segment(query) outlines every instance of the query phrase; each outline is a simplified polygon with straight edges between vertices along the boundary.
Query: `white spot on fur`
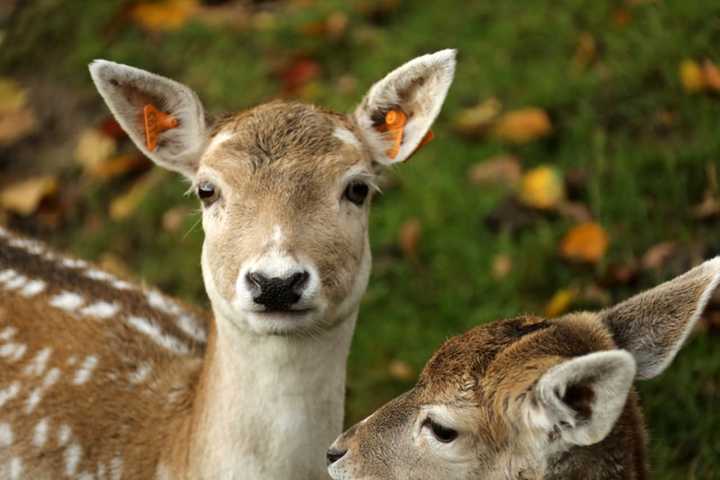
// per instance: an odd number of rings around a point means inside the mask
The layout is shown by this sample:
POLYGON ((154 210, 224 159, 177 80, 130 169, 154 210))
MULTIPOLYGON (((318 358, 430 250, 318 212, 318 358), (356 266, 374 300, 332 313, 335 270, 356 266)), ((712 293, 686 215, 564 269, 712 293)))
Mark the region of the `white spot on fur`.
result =
POLYGON ((13 457, 9 462, 9 476, 10 480, 19 480, 22 478, 23 466, 21 458, 17 457, 13 457))
POLYGON ((52 368, 44 377, 41 385, 33 390, 28 397, 25 410, 27 414, 30 414, 36 407, 42 399, 42 397, 47 389, 48 389, 57 382, 60 376, 60 370, 57 368, 52 368))
POLYGON ((62 447, 66 445, 70 440, 72 436, 72 430, 70 426, 66 424, 62 424, 58 430, 57 437, 58 445, 62 447))
POLYGON ((81 460, 83 452, 81 447, 78 443, 74 443, 65 449, 64 455, 65 463, 65 473, 68 477, 76 474, 77 468, 81 460))
POLYGON ((89 269, 83 274, 88 278, 95 280, 102 281, 111 281, 115 279, 112 275, 106 272, 96 269, 89 269))
POLYGON ((27 345, 18 343, 11 342, 3 345, 0 349, 0 357, 6 358, 8 362, 12 363, 20 359, 25 353, 27 349, 27 345))
POLYGON ((62 265, 68 268, 77 269, 81 268, 85 268, 89 265, 86 261, 78 259, 70 258, 64 258, 62 262, 62 265))
POLYGON ((138 384, 144 382, 152 371, 152 366, 146 362, 142 362, 135 371, 128 373, 128 380, 134 384, 138 384))
POLYGON ((183 342, 171 335, 162 332, 159 326, 150 320, 142 317, 130 316, 127 320, 132 327, 149 337, 155 343, 167 349, 180 354, 189 354, 189 349, 183 342))
POLYGON ((176 324, 179 329, 194 339, 201 342, 206 342, 207 337, 205 330, 198 325, 195 317, 188 315, 180 315, 177 319, 176 324))
POLYGON ((84 298, 78 294, 66 291, 65 291, 53 297, 50 302, 51 306, 67 311, 74 311, 78 309, 84 302, 84 298))
POLYGON ((4 283, 10 280, 16 276, 17 274, 14 270, 10 269, 8 269, 0 271, 0 283, 4 283))
POLYGON ((6 447, 10 447, 14 441, 14 436, 10 424, 6 422, 2 422, 0 425, 0 446, 6 447))
POLYGON ((47 365, 48 360, 52 352, 52 348, 46 347, 39 351, 31 361, 24 369, 23 372, 26 375, 33 375, 38 376, 43 374, 47 365))
POLYGON ((92 355, 86 357, 80 367, 76 372, 73 381, 74 385, 80 385, 86 383, 90 379, 93 369, 97 366, 98 361, 97 357, 92 355))
POLYGON ((112 317, 120 310, 120 306, 116 303, 111 303, 103 301, 98 301, 83 308, 80 312, 82 315, 95 317, 97 318, 104 319, 112 317))
POLYGON ((341 127, 336 127, 333 134, 334 137, 339 139, 344 143, 352 146, 356 148, 360 148, 360 143, 356 136, 352 132, 345 128, 341 127))
POLYGON ((94 480, 95 477, 91 474, 87 472, 82 472, 82 473, 78 475, 77 480, 94 480))
POLYGON ((96 473, 98 480, 105 480, 106 478, 106 468, 103 462, 98 462, 97 466, 96 473))
POLYGON ((0 331, 0 340, 4 341, 8 341, 9 340, 17 333, 17 329, 14 326, 10 326, 0 331))
POLYGON ((69 366, 74 366, 77 361, 77 357, 74 355, 73 355, 69 357, 66 363, 69 366))
POLYGON ((22 287, 27 283, 28 279, 27 277, 18 274, 9 280, 5 282, 5 288, 9 290, 15 290, 22 287))
POLYGON ((21 238, 13 238, 8 242, 10 246, 22 249, 34 255, 41 254, 45 249, 42 243, 34 240, 21 238))
POLYGON ((111 461, 110 466, 111 480, 121 480, 122 476, 123 468, 123 458, 119 456, 115 456, 111 461))
POLYGON ((25 297, 31 297, 36 295, 44 291, 46 287, 46 283, 41 280, 32 280, 24 286, 20 292, 21 295, 25 297))
POLYGON ((130 283, 122 280, 116 279, 111 282, 111 285, 115 288, 119 290, 132 290, 134 286, 130 283))
POLYGON ((32 441, 34 446, 38 448, 43 448, 47 440, 49 428, 49 421, 47 417, 40 420, 36 425, 33 432, 33 437, 32 441))
POLYGON ((0 407, 2 407, 9 401, 15 398, 19 393, 21 384, 17 380, 4 389, 0 390, 0 407))
POLYGON ((184 313, 178 304, 172 301, 157 291, 150 291, 146 293, 146 298, 151 306, 163 312, 177 317, 176 324, 182 331, 194 339, 202 342, 206 341, 206 332, 197 324, 197 320, 192 316, 184 313))

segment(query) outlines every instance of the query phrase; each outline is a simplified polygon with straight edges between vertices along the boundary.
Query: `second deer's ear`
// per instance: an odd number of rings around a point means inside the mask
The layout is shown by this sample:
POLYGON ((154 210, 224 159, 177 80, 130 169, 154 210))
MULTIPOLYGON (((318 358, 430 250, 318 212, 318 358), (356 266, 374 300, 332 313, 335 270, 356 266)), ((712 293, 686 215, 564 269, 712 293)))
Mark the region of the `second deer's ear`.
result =
POLYGON ((90 66, 90 73, 97 88, 118 122, 141 151, 157 164, 165 168, 179 172, 191 179, 195 174, 200 157, 206 147, 208 136, 203 108, 196 94, 189 88, 170 79, 136 68, 103 60, 96 60, 90 66))
POLYGON ((678 277, 629 299, 600 313, 600 317, 611 333, 618 347, 629 351, 636 360, 638 369, 638 378, 652 378, 663 372, 673 359, 703 312, 711 296, 720 282, 720 257, 716 257, 678 277))
POLYGON ((416 58, 393 71, 373 86, 354 113, 354 118, 375 158, 379 163, 387 165, 404 161, 424 142, 429 139, 430 129, 443 104, 454 75, 456 50, 448 49, 416 58))

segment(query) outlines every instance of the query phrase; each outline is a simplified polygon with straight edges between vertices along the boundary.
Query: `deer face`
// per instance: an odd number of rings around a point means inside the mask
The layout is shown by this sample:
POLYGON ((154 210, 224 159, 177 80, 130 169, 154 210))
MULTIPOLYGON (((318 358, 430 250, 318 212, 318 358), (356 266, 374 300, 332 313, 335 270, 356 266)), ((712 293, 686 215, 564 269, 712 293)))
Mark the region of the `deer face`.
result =
POLYGON ((624 452, 638 446, 624 440, 627 400, 634 378, 651 378, 662 372, 672 360, 720 281, 720 258, 716 258, 667 283, 598 314, 575 314, 554 320, 524 317, 481 326, 446 342, 427 363, 416 386, 340 436, 328 452, 329 472, 334 480, 364 479, 487 479, 576 478, 568 473, 579 465, 587 472, 595 472, 598 478, 615 478, 612 473, 604 476, 587 464, 600 459, 602 452, 624 452))
POLYGON ((368 211, 378 167, 406 160, 420 144, 438 113, 453 77, 455 51, 448 50, 417 58, 394 71, 374 85, 353 115, 341 115, 298 103, 273 102, 230 117, 208 129, 201 104, 192 90, 171 80, 127 66, 97 60, 91 67, 92 78, 119 122, 142 151, 160 165, 177 171, 189 178, 202 205, 205 238, 202 259, 204 281, 216 314, 240 327, 264 334, 308 333, 326 329, 351 316, 357 307, 368 281, 371 260, 367 233, 368 211), (145 110, 150 104, 167 120, 162 128, 149 131, 145 110), (388 111, 403 117, 403 123, 395 128, 386 121, 388 111))

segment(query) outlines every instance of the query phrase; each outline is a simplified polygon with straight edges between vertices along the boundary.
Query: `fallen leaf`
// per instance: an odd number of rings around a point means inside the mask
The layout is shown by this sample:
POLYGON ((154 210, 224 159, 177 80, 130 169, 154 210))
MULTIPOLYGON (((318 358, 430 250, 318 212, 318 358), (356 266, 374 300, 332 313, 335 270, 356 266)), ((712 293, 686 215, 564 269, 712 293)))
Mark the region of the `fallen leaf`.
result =
POLYGON ((578 296, 578 299, 584 302, 588 302, 598 307, 605 307, 611 304, 612 299, 610 293, 597 285, 591 284, 582 289, 578 296))
POLYGON ((502 106, 496 97, 492 97, 473 107, 461 111, 456 117, 453 123, 454 130, 465 136, 474 137, 483 135, 500 113, 502 106))
POLYGON ((56 178, 52 176, 41 176, 27 179, 13 184, 0 192, 0 207, 5 210, 24 216, 34 213, 44 199, 56 193, 58 187, 58 183, 56 178))
POLYGON ((509 255, 505 254, 498 254, 493 258, 492 263, 492 275, 495 280, 501 280, 505 278, 512 270, 512 261, 509 255))
POLYGON ((702 71, 704 83, 706 88, 716 92, 720 92, 720 69, 711 61, 706 59, 703 63, 702 71))
POLYGON ((280 76, 283 86, 283 94, 290 95, 297 93, 303 87, 320 75, 321 71, 320 64, 315 60, 308 58, 299 58, 294 60, 280 72, 280 76))
POLYGON ((408 382, 414 380, 416 376, 416 374, 414 370, 408 363, 401 360, 392 360, 388 366, 388 373, 392 379, 408 382))
POLYGON ((130 18, 137 24, 143 28, 150 31, 156 32, 177 30, 184 26, 187 21, 198 9, 198 4, 197 0, 161 0, 163 1, 144 2, 138 3, 133 6, 130 11, 130 18))
POLYGON ((114 154, 116 150, 116 140, 96 128, 89 128, 81 132, 75 151, 75 160, 82 166, 85 173, 90 175, 101 168, 100 165, 114 154))
POLYGON ((489 229, 494 232, 506 231, 510 233, 515 233, 532 225, 543 216, 539 212, 524 205, 518 200, 512 197, 505 199, 501 202, 485 217, 484 222, 489 229))
POLYGON ((94 178, 105 180, 111 179, 123 175, 152 166, 145 156, 137 153, 129 153, 109 158, 87 169, 85 173, 94 178))
POLYGON ((472 166, 468 172, 468 177, 471 183, 478 185, 493 184, 498 184, 510 187, 515 187, 519 183, 522 176, 522 171, 519 160, 515 155, 496 155, 472 166))
POLYGON ((22 88, 17 82, 11 79, 0 77, 0 146, 4 146, 9 145, 19 140, 34 130, 36 125, 36 121, 35 116, 31 108, 27 105, 28 95, 27 90, 22 88))
POLYGON ((121 221, 129 217, 137 208, 149 191, 158 184, 165 177, 166 173, 165 169, 155 168, 144 175, 131 186, 126 192, 112 200, 109 207, 109 215, 112 220, 117 221, 121 221))
POLYGON ((417 259, 419 243, 422 235, 422 226, 420 220, 417 218, 411 218, 403 223, 400 228, 398 241, 404 256, 409 259, 413 260, 417 259))
POLYGON ((631 23, 633 17, 631 11, 626 8, 622 7, 618 7, 613 10, 612 15, 612 20, 615 26, 621 28, 626 26, 631 23))
POLYGON ((527 172, 522 179, 519 194, 519 198, 522 203, 530 207, 540 209, 550 209, 556 207, 565 197, 564 183, 561 174, 554 168, 547 166, 539 166, 527 172))
POLYGON ((692 208, 692 214, 696 219, 704 220, 715 217, 720 217, 720 198, 711 191, 707 190, 705 194, 702 202, 692 208))
POLYGON ((585 68, 595 61, 597 54, 597 45, 594 36, 588 32, 582 32, 578 39, 573 61, 575 65, 581 68, 585 68))
POLYGON ((588 222, 592 220, 592 214, 588 207, 585 204, 578 202, 563 201, 558 204, 557 209, 559 214, 578 223, 588 222))
POLYGON ((657 244, 651 247, 646 251, 641 260, 641 265, 644 270, 654 270, 659 269, 672 257, 676 250, 677 244, 672 241, 666 241, 657 244))
POLYGON ((190 215, 191 211, 188 207, 178 206, 169 209, 162 215, 162 225, 164 230, 170 233, 175 233, 180 230, 184 223, 186 218, 190 215))
POLYGON ((563 314, 569 309, 577 295, 577 290, 570 288, 558 290, 551 298, 545 308, 545 316, 549 318, 553 318, 563 314))
POLYGON ((631 261, 632 262, 618 263, 609 265, 603 282, 604 284, 609 286, 620 285, 625 285, 635 280, 638 275, 638 269, 637 262, 631 261))
POLYGON ((517 144, 524 144, 543 137, 551 133, 552 129, 552 125, 548 114, 542 109, 534 107, 529 107, 505 113, 498 118, 491 131, 492 136, 502 141, 517 144))
POLYGON ((251 6, 244 2, 227 2, 222 5, 203 5, 195 14, 195 18, 200 22, 211 27, 217 27, 226 26, 238 30, 243 30, 249 27, 251 23, 251 6))
POLYGON ((605 254, 607 250, 609 242, 608 236, 603 227, 596 223, 592 222, 587 222, 578 225, 569 230, 561 242, 560 249, 561 256, 569 260, 574 261, 594 263, 598 262, 605 254))
POLYGON ((685 91, 689 93, 694 93, 702 91, 705 87, 705 80, 702 68, 700 66, 695 60, 687 59, 681 62, 679 69, 680 80, 685 91))

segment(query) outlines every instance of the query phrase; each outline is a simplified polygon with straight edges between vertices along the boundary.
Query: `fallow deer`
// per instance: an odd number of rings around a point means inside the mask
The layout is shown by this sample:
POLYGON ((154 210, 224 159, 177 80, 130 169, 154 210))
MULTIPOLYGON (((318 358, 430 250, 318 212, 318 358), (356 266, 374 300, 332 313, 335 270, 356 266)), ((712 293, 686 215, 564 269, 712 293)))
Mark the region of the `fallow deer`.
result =
POLYGON ((187 176, 201 203, 205 237, 201 257, 202 275, 214 314, 207 324, 176 303, 154 291, 146 291, 78 261, 48 251, 43 246, 3 231, 0 237, 0 444, 0 477, 10 479, 173 479, 312 480, 326 477, 324 451, 342 429, 347 358, 361 297, 367 285, 371 261, 368 238, 368 210, 379 167, 405 161, 423 142, 442 105, 454 73, 455 51, 446 50, 414 59, 377 82, 352 115, 342 115, 299 103, 275 101, 210 124, 196 94, 184 85, 149 72, 103 60, 90 64, 91 76, 113 114, 135 144, 156 164, 187 176))
POLYGON ((649 478, 646 460, 646 437, 643 418, 633 386, 634 379, 654 378, 666 369, 682 346, 720 281, 720 256, 670 281, 598 313, 576 313, 550 320, 525 316, 478 327, 445 342, 426 365, 415 387, 387 404, 338 438, 327 454, 330 474, 334 480, 449 479, 475 479, 498 480, 535 479, 639 480, 649 478))

